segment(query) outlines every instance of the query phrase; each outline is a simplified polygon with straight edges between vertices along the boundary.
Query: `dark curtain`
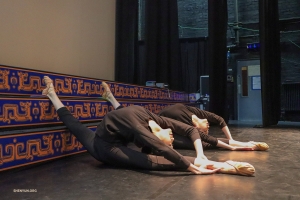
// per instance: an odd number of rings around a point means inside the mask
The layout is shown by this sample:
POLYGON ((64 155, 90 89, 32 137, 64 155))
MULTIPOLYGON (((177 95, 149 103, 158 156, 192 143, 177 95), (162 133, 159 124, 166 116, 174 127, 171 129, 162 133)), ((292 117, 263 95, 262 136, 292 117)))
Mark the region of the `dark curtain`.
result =
POLYGON ((227 51, 227 24, 228 20, 227 7, 227 0, 208 0, 208 15, 209 49, 209 94, 210 92, 209 110, 223 117, 227 122, 228 120, 227 97, 227 59, 226 55, 227 51))
POLYGON ((183 39, 180 39, 180 46, 181 68, 183 81, 182 82, 184 89, 185 92, 192 93, 199 92, 200 86, 200 76, 209 74, 208 63, 208 58, 207 60, 208 52, 207 50, 208 42, 207 38, 187 38, 183 39))
POLYGON ((154 80, 161 83, 168 83, 170 89, 177 90, 184 90, 182 82, 183 78, 182 73, 180 66, 179 51, 179 44, 178 21, 178 15, 177 0, 146 0, 145 7, 145 69, 141 70, 140 73, 144 74, 145 81, 143 80, 144 83, 149 80, 154 80))
POLYGON ((280 118, 280 114, 281 78, 281 67, 280 44, 279 22, 278 5, 278 0, 260 0, 259 3, 260 42, 261 47, 260 50, 260 62, 262 94, 262 110, 263 126, 276 125, 280 118))
POLYGON ((207 38, 179 39, 178 28, 178 12, 176 0, 145 0, 145 40, 138 41, 138 0, 117 0, 116 19, 116 44, 115 67, 115 80, 122 82, 143 85, 149 80, 153 80, 164 83, 168 83, 170 89, 183 91, 191 93, 197 92, 200 87, 199 79, 201 75, 208 75, 208 53, 207 49, 208 43, 207 38))
POLYGON ((116 23, 115 62, 115 80, 117 81, 131 83, 137 83, 138 59, 138 0, 116 0, 116 23))

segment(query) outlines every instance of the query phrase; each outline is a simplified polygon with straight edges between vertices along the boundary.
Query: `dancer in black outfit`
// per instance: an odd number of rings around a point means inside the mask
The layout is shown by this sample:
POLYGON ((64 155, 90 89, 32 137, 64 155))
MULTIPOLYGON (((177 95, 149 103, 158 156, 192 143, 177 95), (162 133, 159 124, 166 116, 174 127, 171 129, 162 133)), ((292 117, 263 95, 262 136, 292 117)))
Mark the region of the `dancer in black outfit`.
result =
MULTIPOLYGON (((159 114, 159 116, 170 118, 184 123, 190 126, 195 127, 199 130, 201 140, 203 149, 211 149, 222 148, 230 150, 266 150, 269 148, 267 144, 262 142, 242 142, 233 140, 228 127, 223 118, 215 114, 193 107, 182 104, 176 104, 163 109, 159 114), (209 126, 209 122, 212 123, 218 124, 227 137, 228 138, 216 138, 212 136, 208 136, 209 126)), ((177 134, 177 130, 173 130, 174 135, 174 140, 173 145, 175 149, 196 149, 191 139, 182 134, 177 134)), ((109 86, 105 82, 101 82, 104 88, 104 92, 102 98, 110 102, 115 109, 121 107, 120 103, 117 101, 110 90, 109 86)))
MULTIPOLYGON (((122 167, 129 167, 153 170, 170 170, 185 169, 195 174, 211 174, 216 172, 245 175, 253 175, 255 171, 254 167, 248 163, 231 161, 224 162, 216 162, 207 160, 203 153, 199 132, 196 128, 190 126, 172 119, 158 116, 143 108, 138 106, 132 106, 125 108, 115 110, 108 113, 100 123, 97 128, 96 132, 92 131, 78 121, 68 110, 62 103, 55 92, 52 81, 49 77, 45 76, 44 81, 48 87, 43 92, 52 102, 60 118, 70 131, 95 159, 107 164, 122 167), (194 143, 197 154, 197 158, 183 156, 172 148, 173 137, 172 130, 176 130, 178 134, 182 134, 190 138, 194 143), (153 148, 157 155, 151 155, 133 150, 127 147, 128 142, 133 142, 139 146, 144 146, 153 148)), ((208 143, 210 137, 205 137, 208 143)))
MULTIPOLYGON (((252 150, 258 150, 265 151, 269 149, 269 147, 266 143, 262 142, 256 142, 252 141, 248 142, 242 142, 234 140, 232 137, 228 127, 225 121, 222 117, 210 112, 194 107, 178 103, 163 109, 158 115, 163 116, 177 120, 189 125, 194 126, 200 130, 207 134, 209 133, 209 124, 215 124, 219 126, 224 134, 225 134, 226 138, 219 138, 217 139, 231 146, 241 147, 252 148, 252 150)), ((174 147, 179 148, 188 149, 192 149, 191 141, 187 138, 179 135, 176 135, 174 143, 174 147)), ((216 148, 217 147, 205 142, 202 142, 203 148, 206 149, 216 148)))

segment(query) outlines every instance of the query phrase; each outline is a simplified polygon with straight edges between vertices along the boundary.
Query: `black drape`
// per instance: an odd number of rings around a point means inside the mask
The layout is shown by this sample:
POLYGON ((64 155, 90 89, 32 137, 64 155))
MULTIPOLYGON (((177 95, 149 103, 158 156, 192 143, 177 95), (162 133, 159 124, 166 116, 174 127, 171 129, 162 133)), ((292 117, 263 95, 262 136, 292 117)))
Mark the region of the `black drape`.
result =
POLYGON ((228 122, 228 115, 226 98, 227 94, 227 59, 226 55, 227 51, 227 23, 228 19, 227 8, 227 0, 208 0, 208 12, 209 44, 209 96, 210 94, 209 110, 223 117, 228 122))
POLYGON ((182 79, 182 74, 180 66, 179 51, 179 44, 178 21, 178 15, 177 0, 146 0, 145 9, 145 70, 144 68, 145 80, 143 81, 151 80, 155 80, 156 82, 167 83, 169 84, 169 88, 175 90, 183 90, 182 79))
POLYGON ((182 78, 183 78, 182 82, 184 89, 184 91, 189 93, 193 93, 197 92, 200 88, 200 76, 209 74, 208 63, 208 58, 207 60, 208 52, 207 50, 208 46, 208 41, 206 37, 202 37, 204 38, 190 38, 180 39, 180 58, 181 62, 182 78))
POLYGON ((136 83, 137 81, 138 55, 138 0, 116 0, 116 23, 115 56, 115 80, 117 81, 131 83, 136 83))
POLYGON ((261 46, 260 51, 261 88, 262 96, 262 110, 263 126, 276 125, 280 118, 280 113, 281 77, 281 68, 280 45, 279 20, 278 7, 278 0, 260 0, 259 3, 260 43, 261 46))
POLYGON ((183 91, 193 93, 199 91, 199 76, 208 74, 208 66, 207 57, 208 53, 207 48, 208 43, 207 38, 179 39, 178 28, 178 9, 176 0, 145 0, 145 18, 140 18, 145 21, 145 40, 138 41, 138 0, 117 0, 116 19, 116 44, 115 67, 115 81, 144 85, 147 80, 154 80, 158 82, 168 83, 170 89, 183 91))

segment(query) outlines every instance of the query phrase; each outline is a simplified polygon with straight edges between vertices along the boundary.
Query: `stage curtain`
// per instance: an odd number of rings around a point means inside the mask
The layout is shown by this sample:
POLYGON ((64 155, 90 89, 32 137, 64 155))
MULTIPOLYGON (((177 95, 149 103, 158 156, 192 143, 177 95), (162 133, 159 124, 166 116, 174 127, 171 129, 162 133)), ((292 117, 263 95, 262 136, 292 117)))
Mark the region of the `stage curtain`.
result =
POLYGON ((262 110, 263 126, 276 125, 280 119, 281 103, 281 66, 280 43, 279 21, 278 6, 278 0, 259 0, 259 19, 260 47, 261 45, 260 54, 260 59, 261 81, 262 105, 262 110))
POLYGON ((201 37, 203 38, 190 38, 180 39, 180 52, 182 76, 183 80, 182 83, 185 91, 189 93, 194 93, 199 92, 200 86, 200 76, 209 74, 208 61, 208 50, 207 52, 208 45, 208 41, 206 37, 201 37))
POLYGON ((116 31, 115 38, 116 36, 115 43, 115 80, 117 81, 129 83, 137 83, 138 53, 138 0, 116 0, 116 31))
POLYGON ((178 15, 177 0, 146 0, 145 5, 145 64, 144 69, 140 72, 144 74, 145 81, 152 80, 162 83, 168 83, 170 89, 183 91, 184 87, 182 83, 183 79, 182 74, 182 70, 180 66, 179 41, 178 24, 178 15))
POLYGON ((209 35, 208 37, 209 43, 208 47, 209 51, 209 89, 210 93, 209 110, 223 117, 227 123, 229 114, 227 108, 227 56, 227 24, 228 20, 227 5, 227 0, 208 0, 208 29, 209 35))

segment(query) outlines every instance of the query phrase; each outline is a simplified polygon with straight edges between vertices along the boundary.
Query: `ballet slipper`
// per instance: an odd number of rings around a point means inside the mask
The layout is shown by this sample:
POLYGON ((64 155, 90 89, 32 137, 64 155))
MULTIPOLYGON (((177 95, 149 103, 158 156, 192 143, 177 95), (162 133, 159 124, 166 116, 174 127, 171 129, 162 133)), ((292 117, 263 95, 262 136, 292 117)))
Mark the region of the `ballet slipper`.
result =
POLYGON ((238 162, 229 160, 225 162, 235 168, 233 169, 220 169, 220 172, 234 174, 242 175, 247 176, 251 176, 255 173, 255 169, 251 164, 244 162, 238 162))
POLYGON ((106 83, 107 82, 102 81, 102 85, 104 89, 104 91, 102 95, 102 97, 99 97, 104 100, 109 101, 109 98, 112 94, 109 87, 106 83))
POLYGON ((43 82, 44 82, 45 85, 46 83, 46 88, 42 91, 42 95, 43 95, 47 96, 50 92, 54 91, 54 88, 52 78, 51 80, 48 76, 44 76, 43 82))
POLYGON ((255 145, 254 149, 253 150, 265 151, 269 149, 269 147, 266 143, 262 142, 258 142, 250 141, 251 144, 255 145))

